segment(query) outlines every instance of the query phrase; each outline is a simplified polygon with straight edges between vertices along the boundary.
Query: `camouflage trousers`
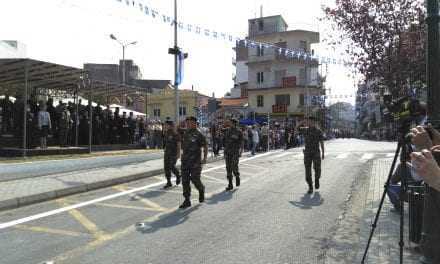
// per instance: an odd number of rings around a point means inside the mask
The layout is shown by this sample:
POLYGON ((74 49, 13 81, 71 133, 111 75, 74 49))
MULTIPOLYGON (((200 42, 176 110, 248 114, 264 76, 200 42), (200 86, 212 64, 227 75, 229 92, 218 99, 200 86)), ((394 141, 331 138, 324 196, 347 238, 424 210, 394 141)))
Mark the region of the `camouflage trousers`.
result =
POLYGON ((227 175, 227 179, 232 179, 233 175, 236 177, 238 177, 240 176, 238 164, 239 164, 239 154, 238 152, 236 153, 225 153, 225 159, 227 175))
POLYGON ((310 153, 304 152, 304 163, 305 167, 306 181, 309 185, 313 185, 312 172, 312 165, 313 163, 313 168, 315 172, 315 181, 320 179, 321 175, 321 158, 320 153, 319 151, 314 153, 310 153))
POLYGON ((171 173, 173 173, 178 179, 180 176, 179 170, 176 168, 176 164, 177 160, 176 155, 165 154, 164 159, 164 166, 165 176, 168 182, 172 181, 171 180, 171 173))
POLYGON ((190 185, 191 181, 199 192, 199 195, 205 191, 205 187, 201 181, 201 175, 202 167, 200 166, 190 166, 193 164, 183 164, 181 167, 182 175, 182 179, 183 195, 185 199, 189 200, 191 195, 191 183, 190 185))

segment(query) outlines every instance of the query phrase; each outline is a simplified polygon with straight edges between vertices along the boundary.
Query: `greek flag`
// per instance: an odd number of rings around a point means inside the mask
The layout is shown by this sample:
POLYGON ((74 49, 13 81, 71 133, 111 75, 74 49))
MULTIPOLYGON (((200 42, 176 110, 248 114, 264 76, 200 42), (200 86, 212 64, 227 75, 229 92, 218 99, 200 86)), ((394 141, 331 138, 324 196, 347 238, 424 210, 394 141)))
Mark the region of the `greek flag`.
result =
POLYGON ((183 80, 184 62, 184 52, 180 51, 178 54, 177 69, 175 79, 175 85, 179 85, 181 84, 183 80))

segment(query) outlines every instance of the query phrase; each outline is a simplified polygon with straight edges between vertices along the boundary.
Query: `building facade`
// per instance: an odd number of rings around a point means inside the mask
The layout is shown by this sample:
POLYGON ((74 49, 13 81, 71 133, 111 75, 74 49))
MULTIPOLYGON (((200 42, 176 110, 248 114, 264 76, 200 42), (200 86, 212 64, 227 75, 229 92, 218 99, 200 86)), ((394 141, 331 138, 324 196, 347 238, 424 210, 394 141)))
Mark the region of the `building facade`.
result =
MULTIPOLYGON (((149 94, 147 97, 147 116, 150 120, 165 121, 169 116, 173 121, 175 114, 175 93, 174 89, 168 88, 154 94, 149 94)), ((201 106, 206 105, 209 97, 201 94, 196 91, 188 90, 179 90, 179 96, 180 104, 179 109, 180 121, 184 121, 186 117, 191 116, 199 116, 199 110, 201 106)))
POLYGON ((0 58, 6 59, 7 58, 26 58, 27 56, 27 51, 26 47, 23 43, 13 40, 0 40, 0 58))
POLYGON ((299 50, 314 55, 312 45, 320 42, 319 32, 300 30, 288 30, 288 26, 282 16, 269 16, 249 20, 249 35, 246 41, 242 41, 236 49, 236 87, 239 87, 242 97, 248 97, 250 108, 254 109, 257 115, 268 115, 284 117, 297 117, 318 112, 321 106, 316 104, 310 99, 314 96, 323 95, 322 82, 318 71, 319 67, 319 62, 313 59, 307 61, 302 58, 291 58, 278 50, 283 49, 299 50), (277 48, 260 45, 261 43, 273 45, 277 48), (252 43, 245 46, 243 42, 252 43))

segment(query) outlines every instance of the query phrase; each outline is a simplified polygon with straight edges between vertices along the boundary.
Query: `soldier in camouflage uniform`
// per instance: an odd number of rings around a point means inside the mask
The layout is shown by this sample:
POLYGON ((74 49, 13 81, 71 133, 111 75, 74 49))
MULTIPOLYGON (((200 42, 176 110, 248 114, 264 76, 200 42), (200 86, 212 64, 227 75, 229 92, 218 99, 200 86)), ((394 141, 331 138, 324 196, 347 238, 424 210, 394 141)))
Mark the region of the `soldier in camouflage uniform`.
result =
POLYGON ((315 173, 315 188, 320 189, 321 166, 321 158, 324 159, 324 151, 323 134, 321 130, 315 126, 315 118, 310 117, 299 123, 297 127, 299 132, 304 136, 305 142, 304 157, 304 161, 306 177, 306 181, 309 187, 308 193, 310 194, 313 193, 313 188, 312 171, 311 172, 312 163, 315 173), (321 146, 322 153, 319 151, 321 146))
POLYGON ((243 151, 243 135, 241 131, 236 127, 238 120, 232 119, 230 120, 226 120, 224 124, 224 136, 223 140, 224 144, 224 153, 226 165, 228 184, 226 191, 232 191, 233 187, 232 179, 234 174, 236 180, 236 187, 240 186, 240 175, 238 166, 239 162, 239 158, 243 151))
POLYGON ((166 129, 164 141, 164 145, 165 149, 164 153, 164 169, 167 182, 163 189, 166 189, 172 187, 171 178, 171 172, 173 172, 176 177, 176 185, 180 184, 181 179, 179 171, 176 167, 176 163, 180 156, 181 142, 181 138, 179 134, 178 134, 172 121, 166 121, 166 129))
POLYGON ((205 188, 201 181, 201 176, 202 164, 206 163, 208 148, 206 138, 197 128, 197 119, 194 117, 188 117, 186 120, 186 130, 182 142, 182 146, 183 152, 181 160, 181 164, 182 180, 184 201, 180 208, 186 208, 191 206, 190 195, 191 197, 191 189, 190 182, 192 182, 199 191, 199 202, 204 202, 204 198, 205 188), (201 150, 203 147, 203 161, 201 155, 201 150))

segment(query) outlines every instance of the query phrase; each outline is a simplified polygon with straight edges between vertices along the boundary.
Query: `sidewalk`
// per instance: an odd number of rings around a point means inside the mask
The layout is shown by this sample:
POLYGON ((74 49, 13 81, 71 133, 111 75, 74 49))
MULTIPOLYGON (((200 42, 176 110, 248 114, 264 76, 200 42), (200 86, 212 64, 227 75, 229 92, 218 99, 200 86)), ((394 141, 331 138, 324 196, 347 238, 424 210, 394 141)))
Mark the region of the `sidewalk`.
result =
MULTIPOLYGON (((82 171, 80 167, 78 171, 72 172, 10 181, 0 183, 0 211, 19 207, 49 200, 69 195, 88 191, 149 177, 163 173, 163 159, 156 159, 140 163, 108 168, 101 168, 82 171)), ((209 158, 207 162, 214 162, 223 158, 220 156, 216 158, 209 158)))
MULTIPOLYGON (((325 259, 325 263, 361 263, 364 252, 382 195, 392 161, 390 158, 374 160, 367 164, 359 176, 354 176, 352 192, 347 199, 344 205, 345 213, 339 217, 337 226, 329 235, 328 239, 323 242, 321 246, 326 249, 325 259)), ((372 264, 378 264, 399 263, 400 219, 400 215, 396 212, 386 196, 368 253, 365 263, 372 264)), ((420 255, 415 252, 414 245, 409 242, 408 229, 408 206, 407 203, 405 208, 404 257, 404 263, 419 263, 420 255)))

